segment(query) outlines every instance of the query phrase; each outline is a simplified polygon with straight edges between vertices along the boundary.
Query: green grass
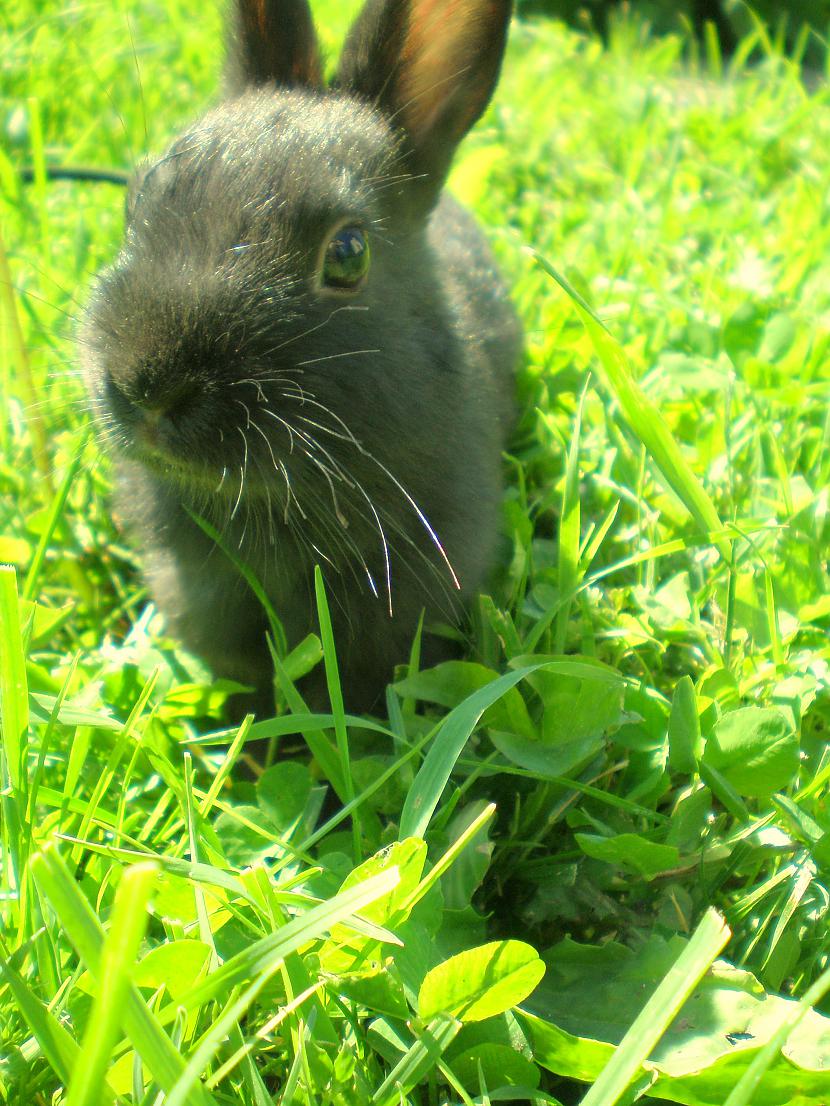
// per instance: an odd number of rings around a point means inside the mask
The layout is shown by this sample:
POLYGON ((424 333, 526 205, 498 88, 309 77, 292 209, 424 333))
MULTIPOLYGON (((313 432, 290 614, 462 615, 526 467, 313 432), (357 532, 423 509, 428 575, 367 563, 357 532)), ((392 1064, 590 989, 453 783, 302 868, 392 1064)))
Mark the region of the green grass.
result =
MULTIPOLYGON (((805 92, 795 66, 759 39, 747 39, 731 61, 709 56, 710 80, 692 45, 620 22, 607 47, 546 22, 515 25, 497 103, 461 151, 452 184, 488 227, 527 327, 527 359, 518 381, 520 420, 508 458, 502 571, 472 613, 466 660, 428 672, 402 668, 383 717, 361 721, 344 713, 322 590, 321 633, 282 662, 280 715, 229 731, 221 716, 226 690, 164 636, 141 588, 138 556, 125 545, 109 512, 110 472, 90 435, 71 332, 94 274, 117 249, 123 194, 110 186, 44 181, 45 161, 128 167, 211 101, 219 72, 219 14, 180 3, 64 6, 52 0, 9 7, 0 40, 0 217, 12 283, 0 272, 0 559, 16 568, 0 570, 0 847, 0 1101, 29 1106, 49 1103, 432 1104, 513 1101, 608 1104, 644 1096, 707 1106, 815 1106, 830 1099, 830 935, 828 490, 830 486, 830 120, 827 91, 805 92), (331 714, 309 715, 291 680, 321 662, 333 693, 331 714), (289 755, 256 774, 244 745, 260 738, 289 755), (19 183, 21 166, 35 165, 34 183, 19 183)), ((356 5, 316 4, 331 52, 356 5)))

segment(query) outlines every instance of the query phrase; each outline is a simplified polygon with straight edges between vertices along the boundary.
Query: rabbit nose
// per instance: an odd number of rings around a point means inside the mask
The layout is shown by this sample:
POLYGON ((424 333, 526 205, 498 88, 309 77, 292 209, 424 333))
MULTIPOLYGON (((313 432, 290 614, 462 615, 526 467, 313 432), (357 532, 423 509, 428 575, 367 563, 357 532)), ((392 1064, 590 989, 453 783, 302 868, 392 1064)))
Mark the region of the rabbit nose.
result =
POLYGON ((112 373, 107 374, 107 384, 111 394, 115 393, 122 403, 125 399, 132 407, 140 410, 145 421, 155 426, 164 418, 170 418, 187 410, 198 393, 199 389, 192 381, 178 380, 163 383, 149 374, 143 374, 127 383, 120 380, 112 373))
POLYGON ((156 387, 145 392, 136 404, 142 409, 145 420, 155 425, 165 418, 172 419, 177 415, 185 413, 198 393, 198 389, 192 384, 188 382, 179 382, 161 389, 156 387))

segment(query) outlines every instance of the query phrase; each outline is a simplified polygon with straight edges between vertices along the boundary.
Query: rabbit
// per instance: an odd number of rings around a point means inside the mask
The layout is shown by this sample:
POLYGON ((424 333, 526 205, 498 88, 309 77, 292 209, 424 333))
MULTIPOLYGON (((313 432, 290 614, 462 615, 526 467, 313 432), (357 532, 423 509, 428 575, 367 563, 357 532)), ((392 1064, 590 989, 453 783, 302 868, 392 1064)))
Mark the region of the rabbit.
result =
POLYGON ((238 0, 230 12, 223 101, 175 140, 161 159, 139 168, 128 191, 125 238, 117 260, 99 278, 85 314, 80 342, 91 411, 114 458, 118 513, 142 550, 145 578, 171 632, 221 676, 252 687, 259 712, 273 706, 273 671, 263 607, 233 561, 242 560, 259 580, 293 645, 317 627, 313 566, 319 565, 326 584, 346 705, 364 711, 377 704, 396 664, 406 660, 421 618, 456 622, 492 567, 500 517, 501 456, 513 419, 513 379, 522 344, 521 326, 477 222, 442 189, 457 145, 485 109, 498 79, 511 12, 511 0, 368 0, 348 34, 333 78, 326 88, 311 12, 305 0, 238 0), (193 519, 195 513, 221 533, 220 549, 193 519))

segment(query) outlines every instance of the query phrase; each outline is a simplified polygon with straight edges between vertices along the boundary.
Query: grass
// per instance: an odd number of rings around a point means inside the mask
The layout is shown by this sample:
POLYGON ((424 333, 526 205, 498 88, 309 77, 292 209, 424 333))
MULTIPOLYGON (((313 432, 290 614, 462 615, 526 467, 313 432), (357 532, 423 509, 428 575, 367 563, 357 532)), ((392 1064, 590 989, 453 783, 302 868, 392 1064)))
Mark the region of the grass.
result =
MULTIPOLYGON (((818 1104, 828 1099, 830 910, 828 494, 830 483, 830 116, 827 90, 805 91, 796 66, 755 32, 729 61, 673 37, 652 39, 634 19, 616 24, 608 47, 544 21, 515 25, 497 103, 461 152, 452 185, 486 223, 527 327, 527 358, 518 382, 520 419, 508 458, 502 571, 472 613, 465 660, 427 672, 402 668, 383 717, 363 720, 344 714, 322 588, 320 635, 284 660, 280 715, 229 731, 221 715, 226 690, 165 636, 141 589, 138 556, 125 545, 109 512, 110 473, 90 435, 71 332, 94 273, 111 258, 120 237, 122 194, 109 186, 45 181, 45 162, 124 167, 164 141, 212 99, 220 65, 218 12, 181 4, 65 5, 49 1, 4 12, 0 101, 0 214, 9 272, 0 271, 0 562, 0 670, 3 742, 0 901, 0 1101, 18 1104, 363 1103, 630 1102, 643 1095, 690 1104, 818 1104), (309 715, 291 680, 314 663, 325 663, 332 713, 309 715), (243 766, 249 739, 289 754, 258 774, 243 766)), ((316 4, 330 51, 356 6, 316 4)))

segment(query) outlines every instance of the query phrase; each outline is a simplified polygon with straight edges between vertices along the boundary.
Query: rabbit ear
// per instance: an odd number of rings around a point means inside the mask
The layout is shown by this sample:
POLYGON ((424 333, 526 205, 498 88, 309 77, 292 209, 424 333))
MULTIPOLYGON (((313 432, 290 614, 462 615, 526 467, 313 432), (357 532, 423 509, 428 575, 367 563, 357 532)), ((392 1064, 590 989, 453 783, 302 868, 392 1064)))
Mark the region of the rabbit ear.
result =
POLYGON ((368 0, 346 40, 335 84, 373 101, 404 133, 412 175, 422 178, 419 187, 425 203, 434 203, 448 171, 456 146, 486 108, 498 79, 512 6, 511 0, 368 0))
POLYGON ((234 0, 230 17, 225 75, 226 90, 232 95, 240 93, 246 88, 271 83, 291 87, 322 87, 322 74, 318 43, 311 13, 307 0, 234 0))

